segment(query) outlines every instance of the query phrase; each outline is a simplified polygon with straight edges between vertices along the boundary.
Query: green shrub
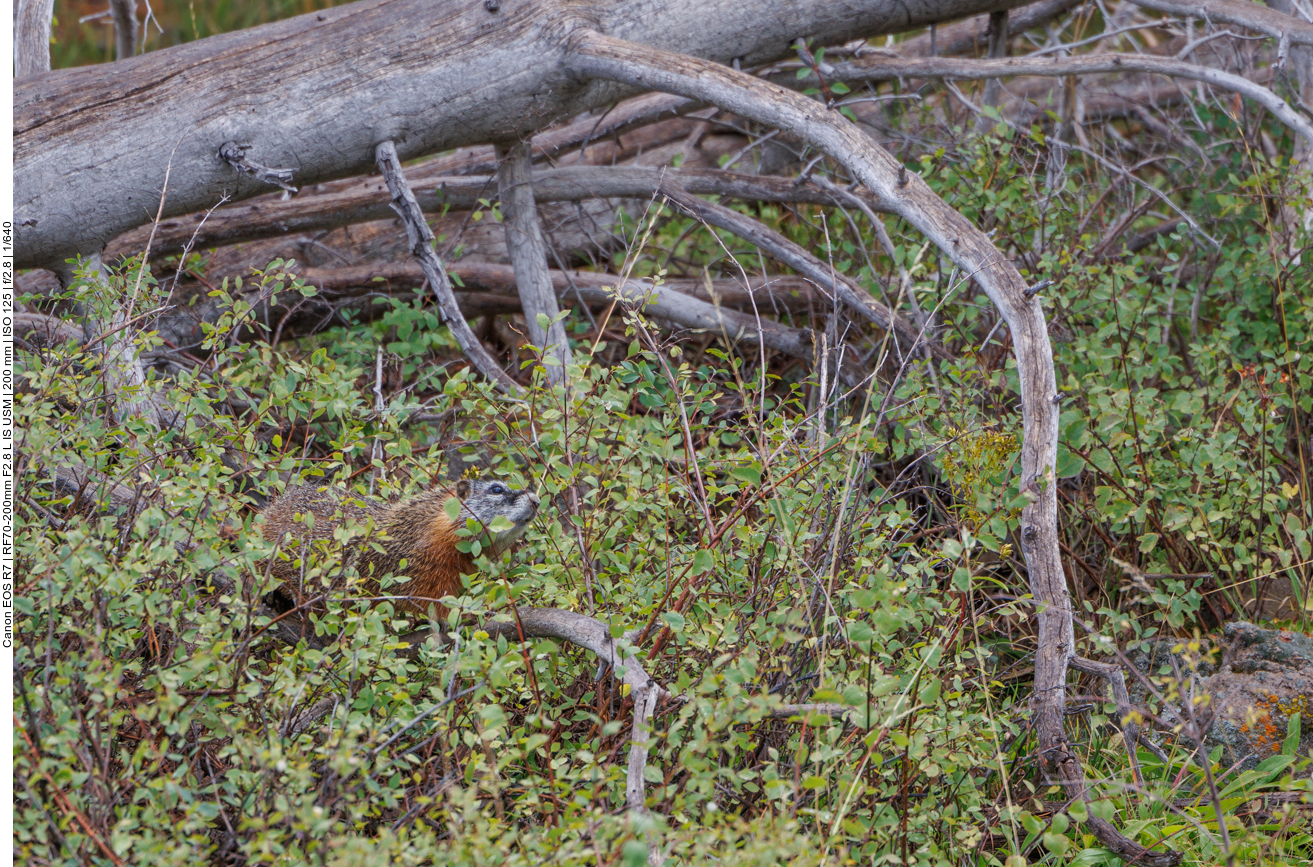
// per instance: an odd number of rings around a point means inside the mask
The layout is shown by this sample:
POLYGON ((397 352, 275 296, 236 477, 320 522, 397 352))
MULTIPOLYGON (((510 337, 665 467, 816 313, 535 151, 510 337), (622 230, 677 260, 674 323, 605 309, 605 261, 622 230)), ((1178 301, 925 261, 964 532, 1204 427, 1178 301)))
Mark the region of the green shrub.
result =
MULTIPOLYGON (((750 354, 656 342, 651 325, 629 315, 622 344, 601 344, 565 391, 535 382, 522 401, 506 401, 450 362, 451 339, 425 306, 390 303, 385 317, 294 345, 248 341, 263 326, 231 286, 217 291, 232 306, 194 357, 141 337, 150 392, 181 413, 182 424, 161 433, 125 409, 133 395, 110 393, 99 349, 48 345, 20 355, 17 655, 16 852, 28 863, 642 863, 650 839, 687 863, 1003 863, 1010 856, 1112 863, 1082 826, 1055 812, 1063 795, 1036 777, 1023 722, 1033 638, 1025 570, 1017 551, 1019 408, 1005 334, 988 342, 996 314, 929 250, 899 238, 898 254, 924 309, 938 310, 953 358, 932 370, 918 361, 851 401, 823 401, 807 371, 755 362, 750 354), (272 587, 252 492, 270 496, 296 476, 399 497, 469 465, 541 491, 545 511, 514 556, 481 563, 450 625, 462 639, 408 661, 394 654, 399 623, 389 605, 342 599, 311 624, 326 646, 280 644, 259 601, 272 587), (513 603, 591 612, 616 634, 649 626, 635 658, 678 698, 658 707, 646 776, 648 819, 628 815, 624 794, 631 716, 629 696, 584 653, 561 642, 491 639, 478 624, 513 603), (370 395, 378 347, 404 383, 378 412, 370 395), (850 716, 775 719, 770 708, 801 701, 847 704, 850 716), (326 702, 332 711, 302 731, 302 714, 326 702)), ((1159 235, 1155 247, 1113 260, 1088 258, 1098 232, 1077 233, 1097 185, 1065 189, 1040 224, 1016 203, 1038 196, 1037 171, 998 171, 1040 157, 1010 141, 990 153, 970 145, 926 157, 920 171, 974 218, 1006 227, 998 242, 1015 253, 1044 238, 1031 275, 1058 281, 1047 293, 1063 402, 1059 464, 1062 537, 1087 656, 1166 632, 1181 636, 1240 614, 1276 575, 1293 588, 1289 620, 1308 628, 1309 472, 1297 459, 1313 419, 1313 303, 1298 281, 1309 266, 1252 236, 1264 213, 1259 188, 1218 176, 1196 203, 1222 244, 1205 271, 1179 265, 1182 235, 1159 235)), ((1183 754, 1164 764, 1144 753, 1139 787, 1111 730, 1116 711, 1095 700, 1071 724, 1092 779, 1106 779, 1088 810, 1115 820, 1140 842, 1186 847, 1201 864, 1219 860, 1204 779, 1183 754)), ((755 211, 875 289, 895 263, 859 256, 861 220, 800 221, 766 208, 755 211)), ((1235 853, 1299 858, 1308 835, 1287 821, 1232 830, 1235 853)), ((107 287, 74 286, 72 300, 106 316, 128 296, 143 310, 165 299, 128 269, 107 287)), ((1227 800, 1298 791, 1298 756, 1225 780, 1227 800)), ((688 220, 662 217, 651 242, 710 269, 719 253, 688 220)), ((309 293, 276 262, 258 278, 268 292, 309 293)), ((661 276, 660 258, 640 249, 638 273, 661 276)))

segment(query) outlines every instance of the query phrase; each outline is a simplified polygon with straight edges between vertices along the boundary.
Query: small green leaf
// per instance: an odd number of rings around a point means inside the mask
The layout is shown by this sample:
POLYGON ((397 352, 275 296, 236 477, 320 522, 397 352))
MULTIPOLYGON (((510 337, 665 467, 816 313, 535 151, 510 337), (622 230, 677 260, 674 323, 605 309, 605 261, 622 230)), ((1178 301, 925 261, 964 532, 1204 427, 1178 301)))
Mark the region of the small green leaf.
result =
POLYGON ((1294 756, 1297 752, 1301 735, 1301 715, 1298 711, 1289 716, 1288 733, 1283 743, 1282 750, 1282 755, 1287 756, 1294 756))
POLYGON ((1043 843, 1046 848, 1055 855, 1062 857, 1069 849, 1071 842, 1067 837, 1059 833, 1049 832, 1045 832, 1042 837, 1043 843))
POLYGON ((1084 460, 1070 451, 1065 445, 1059 443, 1057 447, 1057 459, 1055 469, 1056 476, 1061 479, 1077 477, 1086 465, 1084 460))
POLYGON ((759 464, 754 463, 746 466, 738 466, 731 468, 730 473, 733 477, 757 486, 761 485, 761 469, 759 464))

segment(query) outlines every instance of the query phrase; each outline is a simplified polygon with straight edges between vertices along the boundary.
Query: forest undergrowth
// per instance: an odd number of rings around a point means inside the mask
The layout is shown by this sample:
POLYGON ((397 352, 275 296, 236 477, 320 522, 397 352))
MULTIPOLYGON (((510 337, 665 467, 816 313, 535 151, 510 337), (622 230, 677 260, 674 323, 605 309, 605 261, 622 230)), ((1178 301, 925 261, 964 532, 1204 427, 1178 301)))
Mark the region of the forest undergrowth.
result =
MULTIPOLYGON (((142 332, 135 340, 178 423, 160 432, 107 395, 106 365, 95 344, 26 344, 20 354, 17 636, 16 852, 29 864, 180 864, 646 863, 651 841, 678 863, 1120 864, 1076 823, 1088 810, 1113 820, 1141 845, 1182 849, 1189 863, 1300 863, 1313 859, 1307 809, 1310 757, 1298 754, 1298 721, 1254 767, 1200 766, 1197 744, 1169 726, 1155 733, 1169 761, 1141 749, 1133 769, 1101 683, 1075 679, 1067 726, 1098 797, 1085 807, 1039 776, 1026 722, 1035 634, 1025 565, 1018 552, 1020 411, 1007 331, 980 290, 916 236, 894 232, 896 259, 880 255, 865 215, 815 207, 760 205, 747 210, 902 309, 916 310, 947 358, 902 357, 891 339, 823 309, 806 315, 877 375, 858 389, 836 387, 833 373, 709 334, 670 333, 618 301, 600 314, 566 314, 579 363, 566 387, 550 388, 532 354, 521 355, 522 400, 499 396, 467 370, 430 304, 388 298, 374 320, 280 343, 232 285, 214 288, 234 303, 202 345, 183 353, 142 332), (296 479, 397 497, 472 471, 539 492, 545 509, 512 555, 481 564, 443 628, 460 639, 399 659, 391 606, 348 593, 313 624, 326 647, 280 645, 253 606, 271 588, 257 505, 296 479), (589 656, 560 642, 493 639, 477 625, 521 605, 561 607, 601 618, 617 637, 639 626, 629 650, 672 695, 655 712, 644 818, 624 810, 632 700, 589 656), (772 715, 772 707, 803 702, 844 704, 846 714, 772 715), (337 702, 330 716, 302 731, 298 714, 327 697, 337 702)), ((1160 176, 1161 188, 1200 225, 1163 228, 1156 196, 1074 157, 1059 166, 1040 127, 943 145, 908 163, 1040 281, 1054 345, 1062 411, 1058 466, 1061 542, 1083 655, 1116 661, 1140 646, 1189 644, 1234 619, 1269 619, 1307 634, 1313 615, 1309 446, 1313 430, 1313 305, 1307 235, 1284 236, 1273 202, 1309 202, 1283 164, 1242 148, 1160 176)), ((654 204, 632 220, 614 266, 654 279, 761 272, 757 251, 654 204)), ((128 261, 73 285, 63 302, 102 322, 129 299, 142 311, 169 304, 165 284, 128 261)), ((314 293, 278 261, 258 276, 266 293, 314 293)), ((1156 672, 1147 715, 1182 699, 1177 679, 1156 672)), ((326 581, 352 568, 330 560, 316 566, 326 581)), ((1216 115, 1207 119, 1250 141, 1252 131, 1216 115)))

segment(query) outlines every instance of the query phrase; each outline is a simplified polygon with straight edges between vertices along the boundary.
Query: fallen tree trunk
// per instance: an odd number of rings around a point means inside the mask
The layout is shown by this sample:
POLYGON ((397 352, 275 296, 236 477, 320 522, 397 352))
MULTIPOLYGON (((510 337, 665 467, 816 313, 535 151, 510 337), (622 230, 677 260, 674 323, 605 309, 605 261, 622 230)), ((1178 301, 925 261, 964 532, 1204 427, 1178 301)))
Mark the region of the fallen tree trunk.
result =
POLYGON ((781 59, 801 34, 827 45, 1018 5, 996 0, 947 0, 917 7, 887 0, 838 5, 818 0, 800 0, 784 8, 770 0, 712 0, 692 6, 546 0, 512 4, 419 0, 365 0, 361 2, 151 53, 112 65, 53 71, 15 81, 16 266, 26 269, 100 251, 109 240, 149 220, 163 194, 166 217, 201 210, 227 197, 237 201, 269 190, 267 184, 235 170, 217 155, 225 144, 241 145, 252 163, 292 169, 295 187, 371 171, 375 146, 390 138, 403 160, 462 146, 526 137, 541 129, 640 89, 580 78, 566 64, 569 36, 584 28, 722 63, 749 66, 781 59), (165 167, 170 167, 169 190, 162 190, 165 167))
MULTIPOLYGON (((752 310, 754 301, 762 313, 774 316, 787 312, 827 312, 832 302, 811 283, 796 275, 795 276, 750 277, 746 287, 740 280, 724 279, 705 281, 690 279, 669 279, 662 284, 672 291, 738 311, 752 310)), ((397 296, 406 290, 417 291, 424 279, 422 270, 412 263, 385 263, 343 268, 303 268, 298 273, 305 283, 317 287, 326 298, 382 293, 397 296)), ((516 290, 513 271, 504 264, 457 262, 448 269, 460 278, 466 291, 457 293, 458 300, 474 291, 503 296, 515 295, 516 290)), ((551 270, 555 293, 568 303, 575 287, 592 290, 615 285, 622 280, 616 275, 574 270, 551 270)), ((517 311, 521 308, 515 302, 513 309, 517 311)))
MULTIPOLYGON (((151 245, 152 255, 175 255, 190 244, 195 250, 317 230, 330 229, 393 217, 389 196, 377 178, 346 190, 282 201, 260 201, 223 208, 211 214, 195 213, 160 222, 151 245)), ((662 169, 640 166, 573 166, 536 172, 532 184, 537 202, 579 201, 595 198, 653 198, 664 183, 695 195, 717 195, 748 201, 769 201, 789 203, 842 204, 836 196, 810 183, 782 177, 758 176, 711 169, 662 169)), ((496 179, 485 175, 431 177, 413 183, 420 207, 427 212, 477 209, 481 200, 497 197, 496 179)), ((151 233, 147 226, 116 239, 107 252, 109 256, 141 254, 151 233)), ((869 200, 872 209, 879 209, 877 201, 869 200)))

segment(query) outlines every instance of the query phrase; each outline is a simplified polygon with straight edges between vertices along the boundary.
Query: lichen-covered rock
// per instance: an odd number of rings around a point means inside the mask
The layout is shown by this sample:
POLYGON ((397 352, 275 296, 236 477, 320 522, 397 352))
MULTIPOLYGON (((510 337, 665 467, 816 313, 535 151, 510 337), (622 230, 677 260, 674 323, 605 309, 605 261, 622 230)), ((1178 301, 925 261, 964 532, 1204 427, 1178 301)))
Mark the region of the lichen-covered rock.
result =
MULTIPOLYGON (((1140 675, 1128 674, 1127 680, 1132 706, 1145 708, 1171 726, 1187 722, 1176 714, 1194 700, 1195 720, 1206 727, 1205 748, 1210 754, 1221 745, 1221 767, 1251 769, 1264 759, 1280 753, 1290 732, 1291 716, 1300 714, 1299 757, 1313 754, 1313 653, 1313 638, 1303 633, 1269 629, 1242 621, 1226 624, 1220 643, 1206 639, 1187 640, 1160 638, 1127 653, 1127 660, 1140 675)), ((1183 736, 1186 750, 1194 747, 1188 736, 1183 736)))
POLYGON ((1244 621, 1225 625, 1223 663, 1216 673, 1199 681, 1199 688, 1210 697, 1209 711, 1214 715, 1205 745, 1210 751, 1219 744, 1224 747, 1221 761, 1224 767, 1252 768, 1264 759, 1281 752, 1289 733, 1292 714, 1300 714, 1300 736, 1297 753, 1301 756, 1313 754, 1313 722, 1308 719, 1313 707, 1313 638, 1300 632, 1266 629, 1244 621))
POLYGON ((1266 666, 1277 666, 1307 668, 1313 663, 1313 638, 1303 633, 1286 630, 1266 629, 1244 621, 1237 621, 1225 625, 1223 632, 1227 647, 1227 661, 1235 671, 1252 671, 1261 670, 1266 666))

